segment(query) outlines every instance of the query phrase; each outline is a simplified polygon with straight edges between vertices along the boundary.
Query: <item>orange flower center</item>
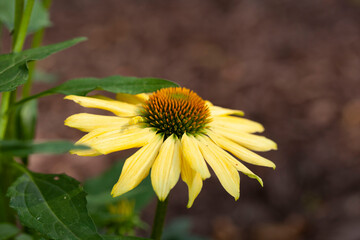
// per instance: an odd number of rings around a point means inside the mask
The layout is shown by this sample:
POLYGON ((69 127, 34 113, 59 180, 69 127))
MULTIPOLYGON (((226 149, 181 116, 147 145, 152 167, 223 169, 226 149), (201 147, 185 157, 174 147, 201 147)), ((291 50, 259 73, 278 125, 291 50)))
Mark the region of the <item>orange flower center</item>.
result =
POLYGON ((195 135, 203 132, 210 120, 210 113, 205 101, 194 92, 188 89, 179 87, 175 88, 167 88, 159 90, 152 94, 143 107, 143 110, 141 114, 144 118, 147 125, 155 129, 159 134, 164 134, 166 138, 173 134, 174 134, 180 139, 185 132, 189 134, 195 135))

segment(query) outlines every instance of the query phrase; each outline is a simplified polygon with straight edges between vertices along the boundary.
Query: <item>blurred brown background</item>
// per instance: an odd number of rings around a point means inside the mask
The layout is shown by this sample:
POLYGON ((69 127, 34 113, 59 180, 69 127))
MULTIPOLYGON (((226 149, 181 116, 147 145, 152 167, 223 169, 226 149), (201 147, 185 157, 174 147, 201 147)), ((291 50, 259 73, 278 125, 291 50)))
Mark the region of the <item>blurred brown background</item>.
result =
MULTIPOLYGON (((169 79, 194 90, 205 99, 211 100, 214 104, 245 111, 248 118, 261 122, 266 128, 265 135, 278 143, 279 151, 262 154, 277 164, 277 171, 251 166, 252 170, 263 178, 265 185, 263 189, 256 181, 241 175, 241 198, 236 202, 225 192, 214 175, 206 182, 192 209, 186 209, 187 189, 181 181, 171 193, 172 197, 169 208, 168 220, 181 216, 190 216, 194 221, 194 233, 214 239, 264 240, 301 239, 356 240, 360 239, 360 70, 360 0, 306 0, 300 1, 278 0, 173 0, 169 1, 153 0, 75 0, 54 1, 51 11, 53 26, 46 31, 45 44, 53 43, 79 36, 87 36, 88 41, 39 63, 39 68, 43 71, 57 75, 61 82, 77 77, 104 77, 112 75, 152 76, 169 79)), ((58 157, 36 156, 31 160, 31 168, 44 172, 64 172, 80 180, 93 176, 106 169, 110 163, 127 155, 121 152, 102 157, 88 158, 67 155, 58 157)), ((41 98, 38 134, 38 139, 65 139, 76 140, 82 136, 81 132, 63 126, 64 118, 84 109, 57 96, 41 98)), ((144 213, 143 219, 151 221, 155 205, 154 201, 144 213)), ((57 84, 43 84, 36 84, 35 92, 46 89, 57 84)))

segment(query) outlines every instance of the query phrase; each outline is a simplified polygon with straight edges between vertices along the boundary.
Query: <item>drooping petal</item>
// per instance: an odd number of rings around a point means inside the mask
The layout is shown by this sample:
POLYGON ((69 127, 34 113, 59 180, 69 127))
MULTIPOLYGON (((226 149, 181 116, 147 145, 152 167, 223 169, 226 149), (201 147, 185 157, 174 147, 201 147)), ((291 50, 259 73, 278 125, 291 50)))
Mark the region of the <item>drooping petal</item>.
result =
POLYGON ((275 142, 263 136, 254 135, 254 134, 245 133, 238 132, 234 133, 233 131, 227 129, 223 129, 213 128, 213 132, 217 134, 225 137, 230 139, 235 142, 249 149, 256 151, 263 151, 276 150, 277 146, 275 142))
POLYGON ((215 136, 209 132, 208 131, 208 136, 214 141, 208 141, 209 147, 220 156, 223 156, 223 159, 227 161, 231 164, 239 171, 243 173, 249 177, 255 179, 259 182, 261 186, 263 186, 263 182, 261 178, 255 174, 249 169, 244 165, 232 156, 227 152, 217 145, 216 136, 215 136))
POLYGON ((135 95, 123 93, 119 93, 116 95, 116 99, 120 101, 136 105, 139 104, 144 104, 149 97, 149 95, 144 93, 139 94, 135 95))
POLYGON ((125 125, 129 123, 129 118, 123 118, 115 116, 105 116, 86 113, 81 113, 79 114, 75 114, 69 117, 65 120, 65 125, 74 128, 78 129, 85 132, 89 132, 98 128, 112 128, 112 127, 116 128, 120 128, 125 125))
POLYGON ((151 167, 158 153, 164 138, 157 134, 149 143, 140 149, 133 155, 126 160, 124 165, 120 176, 118 182, 114 186, 112 190, 111 195, 114 197, 121 195, 131 190, 140 184, 140 183, 149 173, 151 167))
POLYGON ((167 197, 170 190, 174 187, 178 180, 180 175, 180 169, 181 165, 180 158, 180 141, 172 135, 165 140, 160 149, 157 157, 154 162, 151 172, 151 179, 153 188, 158 197, 160 201, 164 201, 167 197))
POLYGON ((262 132, 264 131, 264 127, 259 123, 243 118, 231 116, 215 116, 217 117, 213 117, 213 121, 210 124, 210 126, 221 128, 224 128, 233 131, 246 132, 251 133, 258 132, 262 132))
MULTIPOLYGON (((89 146, 102 154, 106 154, 127 149, 141 147, 148 143, 151 138, 157 133, 148 128, 142 128, 135 126, 131 126, 126 128, 116 129, 106 129, 102 128, 96 129, 87 134, 76 143, 79 144, 84 144, 89 146)), ((83 156, 83 151, 77 150, 79 151, 73 151, 73 153, 83 156)))
POLYGON ((110 100, 106 97, 102 98, 98 97, 86 97, 80 96, 70 95, 65 97, 65 99, 72 100, 77 103, 84 107, 95 108, 106 110, 112 112, 117 115, 123 117, 132 117, 137 115, 137 111, 138 107, 135 105, 118 101, 114 100, 110 100))
POLYGON ((207 166, 202 154, 201 153, 197 142, 199 141, 194 138, 194 137, 185 133, 184 133, 181 140, 183 157, 184 157, 185 162, 186 160, 192 169, 193 169, 201 175, 202 179, 205 179, 210 177, 210 173, 207 166))
POLYGON ((215 151, 211 147, 211 139, 205 136, 197 136, 197 139, 199 139, 199 143, 200 149, 207 162, 211 167, 215 173, 225 190, 237 200, 240 194, 240 179, 239 174, 235 167, 224 158, 224 156, 215 151))
POLYGON ((189 196, 189 200, 187 206, 187 208, 189 208, 193 205, 194 201, 200 192, 202 188, 203 182, 201 177, 199 173, 192 169, 186 160, 182 156, 181 161, 181 177, 183 181, 187 184, 188 188, 189 196))
POLYGON ((271 161, 263 157, 262 157, 255 153, 224 137, 222 137, 210 131, 208 131, 208 135, 210 136, 212 140, 222 148, 228 151, 243 161, 248 162, 248 163, 260 166, 270 167, 274 169, 276 168, 275 164, 271 161))
POLYGON ((214 106, 211 102, 207 101, 206 100, 206 104, 210 110, 211 116, 218 116, 233 115, 244 116, 244 112, 243 111, 231 109, 219 107, 220 106, 214 106))

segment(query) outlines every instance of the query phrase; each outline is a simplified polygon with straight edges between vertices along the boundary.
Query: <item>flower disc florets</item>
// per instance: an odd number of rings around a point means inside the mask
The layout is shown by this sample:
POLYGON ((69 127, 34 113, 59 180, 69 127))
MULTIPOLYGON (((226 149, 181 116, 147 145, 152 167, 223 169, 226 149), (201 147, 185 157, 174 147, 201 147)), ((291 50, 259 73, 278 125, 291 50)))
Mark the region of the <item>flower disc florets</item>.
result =
POLYGON ((146 103, 144 105, 141 114, 145 121, 144 121, 148 126, 153 128, 160 134, 164 134, 165 138, 166 138, 173 134, 180 138, 185 132, 189 134, 195 135, 203 132, 210 120, 210 114, 207 106, 204 100, 191 90, 179 87, 177 88, 167 88, 159 90, 150 96, 146 103))

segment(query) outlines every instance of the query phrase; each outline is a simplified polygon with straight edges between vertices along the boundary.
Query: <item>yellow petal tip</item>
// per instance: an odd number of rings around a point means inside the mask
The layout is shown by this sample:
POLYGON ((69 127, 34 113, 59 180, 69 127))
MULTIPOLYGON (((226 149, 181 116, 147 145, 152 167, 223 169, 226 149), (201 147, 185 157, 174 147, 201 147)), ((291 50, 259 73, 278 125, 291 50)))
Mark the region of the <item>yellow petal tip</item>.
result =
POLYGON ((76 96, 74 95, 68 95, 64 97, 64 99, 69 100, 74 100, 72 99, 76 96))

